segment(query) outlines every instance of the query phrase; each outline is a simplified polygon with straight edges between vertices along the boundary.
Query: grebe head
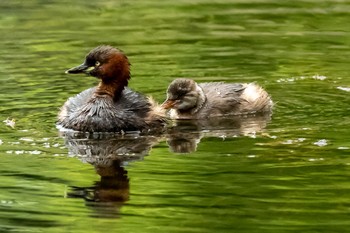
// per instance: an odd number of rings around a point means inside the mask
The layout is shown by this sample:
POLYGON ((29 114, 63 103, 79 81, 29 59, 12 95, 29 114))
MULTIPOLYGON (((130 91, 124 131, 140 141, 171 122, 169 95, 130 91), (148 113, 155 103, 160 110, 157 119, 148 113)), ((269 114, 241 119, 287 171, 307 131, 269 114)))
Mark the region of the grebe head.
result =
POLYGON ((167 97, 166 101, 162 104, 163 109, 168 109, 172 108, 177 110, 184 111, 188 110, 197 106, 199 98, 201 97, 202 93, 202 91, 195 81, 194 81, 190 79, 180 78, 179 79, 175 79, 169 86, 167 90, 167 97))
POLYGON ((84 62, 80 65, 72 68, 65 72, 71 74, 84 73, 96 77, 102 80, 102 82, 107 83, 119 80, 119 82, 124 81, 124 85, 126 86, 130 77, 130 65, 128 59, 125 54, 121 51, 111 46, 107 45, 103 45, 97 47, 93 49, 87 54, 84 62))

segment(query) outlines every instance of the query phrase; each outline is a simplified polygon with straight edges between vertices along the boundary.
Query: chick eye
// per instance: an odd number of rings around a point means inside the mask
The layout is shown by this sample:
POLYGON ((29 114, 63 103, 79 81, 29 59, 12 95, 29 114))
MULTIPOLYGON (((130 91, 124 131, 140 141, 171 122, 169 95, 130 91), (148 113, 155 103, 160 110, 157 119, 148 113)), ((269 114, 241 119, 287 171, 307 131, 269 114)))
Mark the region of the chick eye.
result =
POLYGON ((100 62, 98 61, 96 61, 95 64, 96 67, 100 65, 100 62))

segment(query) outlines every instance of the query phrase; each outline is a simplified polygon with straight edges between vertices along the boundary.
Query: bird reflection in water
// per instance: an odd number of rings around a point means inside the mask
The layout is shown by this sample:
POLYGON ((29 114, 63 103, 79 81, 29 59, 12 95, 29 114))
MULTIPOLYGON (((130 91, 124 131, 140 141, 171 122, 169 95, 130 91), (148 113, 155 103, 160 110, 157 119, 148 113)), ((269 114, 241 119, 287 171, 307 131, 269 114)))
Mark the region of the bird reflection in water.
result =
POLYGON ((202 138, 207 137, 216 137, 226 139, 224 138, 243 136, 250 136, 254 137, 257 133, 262 132, 271 119, 271 114, 261 114, 257 115, 236 116, 222 117, 214 117, 205 119, 191 120, 178 120, 174 121, 174 125, 167 130, 167 143, 171 151, 175 153, 190 153, 195 152, 202 138))
POLYGON ((89 187, 81 187, 71 186, 69 191, 66 197, 73 198, 81 198, 85 200, 86 206, 90 207, 93 211, 93 216, 98 217, 119 217, 119 213, 122 206, 129 198, 129 180, 127 176, 127 171, 121 166, 119 161, 115 160, 111 160, 111 164, 108 166, 95 166, 96 171, 100 176, 100 181, 96 181, 95 184, 89 187))
POLYGON ((129 161, 142 160, 144 156, 148 155, 150 150, 160 139, 154 136, 127 135, 105 134, 91 134, 67 132, 63 134, 65 142, 71 156, 76 156, 82 161, 93 165, 97 173, 100 177, 100 180, 95 182, 94 185, 87 187, 81 187, 71 186, 67 194, 67 198, 81 198, 85 200, 86 205, 93 210, 93 216, 98 217, 119 217, 121 207, 129 198, 130 187, 127 172, 123 166, 129 161))
POLYGON ((172 126, 168 127, 167 132, 163 135, 152 136, 148 135, 142 136, 138 134, 127 134, 123 135, 110 133, 93 134, 89 133, 65 132, 62 133, 70 155, 78 157, 81 161, 93 165, 100 179, 91 186, 87 187, 79 187, 71 186, 69 191, 66 197, 73 198, 81 198, 85 200, 86 206, 90 207, 93 211, 93 215, 97 217, 119 217, 120 208, 129 198, 130 189, 128 177, 124 165, 130 161, 141 160, 148 155, 153 146, 165 138, 171 151, 177 153, 190 153, 195 151, 202 138, 207 137, 214 137, 225 138, 241 136, 253 136, 257 133, 263 130, 271 119, 271 115, 267 114, 262 115, 248 116, 235 116, 195 120, 182 120, 174 121, 172 126))

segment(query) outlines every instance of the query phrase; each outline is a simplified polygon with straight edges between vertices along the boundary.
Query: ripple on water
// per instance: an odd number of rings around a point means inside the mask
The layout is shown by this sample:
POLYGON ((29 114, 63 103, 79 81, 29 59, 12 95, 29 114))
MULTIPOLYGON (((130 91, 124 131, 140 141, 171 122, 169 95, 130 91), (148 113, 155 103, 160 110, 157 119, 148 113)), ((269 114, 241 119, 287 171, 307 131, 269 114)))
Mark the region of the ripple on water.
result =
POLYGON ((0 231, 65 232, 85 232, 118 230, 124 232, 207 232, 346 232, 349 224, 349 202, 350 154, 348 105, 350 101, 348 80, 350 49, 349 17, 350 7, 347 1, 314 1, 310 0, 290 1, 208 0, 150 1, 146 0, 116 1, 104 0, 92 2, 80 0, 71 2, 67 8, 67 1, 0 1, 0 30, 2 41, 0 45, 0 132, 0 231), (166 87, 174 78, 187 77, 197 81, 256 82, 269 92, 276 104, 271 119, 256 122, 246 121, 217 128, 206 129, 207 125, 190 125, 176 128, 158 141, 138 139, 142 146, 127 147, 126 139, 115 139, 89 142, 86 138, 67 140, 58 136, 55 127, 56 116, 59 108, 67 98, 96 84, 96 79, 81 77, 67 77, 63 72, 98 44, 111 44, 124 50, 132 63, 131 87, 140 92, 151 95, 160 102, 164 100, 166 87), (125 163, 117 163, 115 158, 126 159, 125 163), (104 156, 90 156, 100 151, 104 156))

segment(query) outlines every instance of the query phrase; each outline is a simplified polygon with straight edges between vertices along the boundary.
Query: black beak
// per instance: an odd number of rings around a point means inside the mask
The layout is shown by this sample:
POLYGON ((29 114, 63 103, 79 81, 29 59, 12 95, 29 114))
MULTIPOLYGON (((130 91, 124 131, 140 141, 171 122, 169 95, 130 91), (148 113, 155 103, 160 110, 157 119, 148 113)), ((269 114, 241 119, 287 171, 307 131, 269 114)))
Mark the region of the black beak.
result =
POLYGON ((80 65, 67 70, 66 72, 65 70, 65 73, 70 74, 85 73, 87 73, 88 72, 90 67, 84 63, 80 65))

